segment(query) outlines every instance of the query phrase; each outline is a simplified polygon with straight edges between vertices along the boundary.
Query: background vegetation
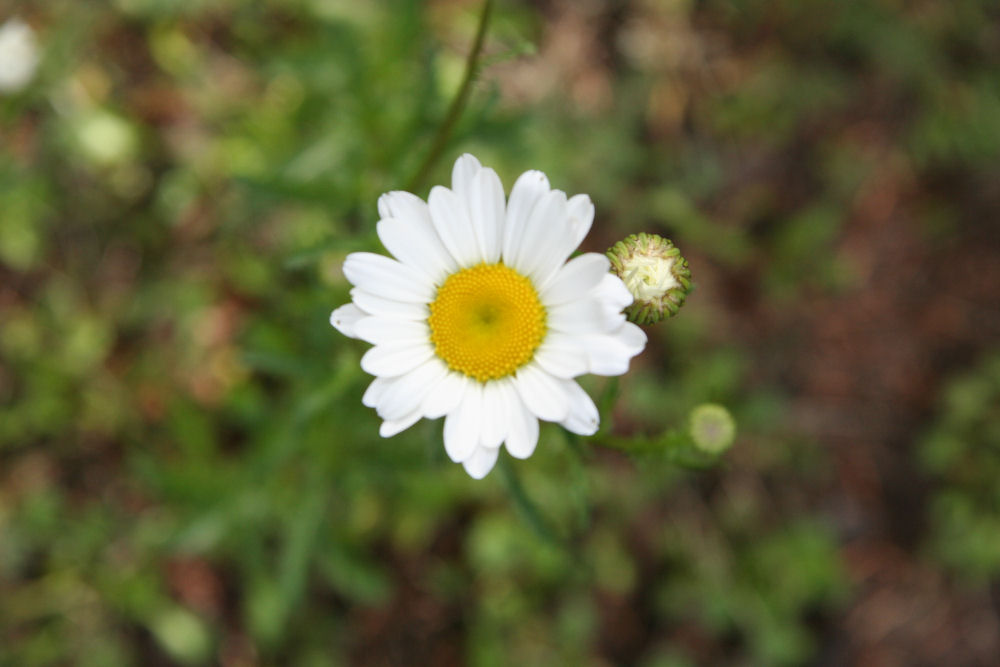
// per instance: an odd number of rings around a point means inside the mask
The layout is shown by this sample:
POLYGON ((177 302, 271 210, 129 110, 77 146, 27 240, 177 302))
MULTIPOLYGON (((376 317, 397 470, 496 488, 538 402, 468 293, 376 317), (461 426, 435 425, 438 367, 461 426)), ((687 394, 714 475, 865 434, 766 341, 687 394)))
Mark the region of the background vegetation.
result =
POLYGON ((560 189, 591 194, 599 213, 584 249, 600 251, 628 233, 649 230, 675 239, 689 260, 698 289, 676 319, 648 330, 651 345, 616 386, 594 380, 587 388, 605 398, 604 421, 617 438, 652 436, 682 425, 692 407, 708 400, 728 405, 739 423, 738 443, 713 470, 689 471, 655 457, 634 458, 546 427, 536 455, 474 482, 445 458, 436 422, 384 441, 360 397, 368 380, 357 365, 365 346, 331 330, 327 314, 348 298, 339 263, 353 249, 375 249, 376 196, 410 182, 428 152, 461 77, 481 6, 473 1, 221 0, 17 0, 0 5, 0 21, 16 13, 35 27, 44 60, 28 88, 0 96, 0 665, 333 664, 611 665, 992 664, 1000 650, 1000 8, 990 0, 499 0, 486 41, 483 70, 441 161, 417 191, 447 180, 452 158, 467 150, 497 168, 508 188, 525 168, 543 168, 560 189))

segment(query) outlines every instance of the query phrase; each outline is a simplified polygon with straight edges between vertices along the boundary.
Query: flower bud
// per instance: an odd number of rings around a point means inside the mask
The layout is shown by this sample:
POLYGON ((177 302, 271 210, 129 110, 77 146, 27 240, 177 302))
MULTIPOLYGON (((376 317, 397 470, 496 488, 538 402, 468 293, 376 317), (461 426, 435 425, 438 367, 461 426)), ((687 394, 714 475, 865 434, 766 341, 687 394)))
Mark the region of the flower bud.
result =
POLYGON ((693 409, 690 415, 689 433, 697 448, 709 454, 716 455, 723 453, 732 445, 735 437, 735 423, 730 413, 725 407, 715 404, 701 404, 693 409))
POLYGON ((612 271, 621 278, 633 296, 634 302, 624 310, 630 321, 640 324, 652 324, 676 314, 691 289, 690 272, 686 261, 671 241, 654 234, 639 233, 629 236, 612 247, 606 253, 612 263, 612 271))

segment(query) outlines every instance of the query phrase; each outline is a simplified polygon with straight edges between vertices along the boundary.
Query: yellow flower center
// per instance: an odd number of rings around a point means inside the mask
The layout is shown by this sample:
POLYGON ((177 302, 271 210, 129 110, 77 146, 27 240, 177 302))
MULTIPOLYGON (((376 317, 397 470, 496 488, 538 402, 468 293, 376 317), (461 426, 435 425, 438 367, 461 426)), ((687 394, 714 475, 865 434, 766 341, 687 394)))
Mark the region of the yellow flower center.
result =
POLYGON ((440 287, 430 307, 428 323, 436 353, 452 369, 482 382, 507 376, 531 360, 546 333, 546 313, 530 280, 502 263, 477 265, 450 275, 440 287))

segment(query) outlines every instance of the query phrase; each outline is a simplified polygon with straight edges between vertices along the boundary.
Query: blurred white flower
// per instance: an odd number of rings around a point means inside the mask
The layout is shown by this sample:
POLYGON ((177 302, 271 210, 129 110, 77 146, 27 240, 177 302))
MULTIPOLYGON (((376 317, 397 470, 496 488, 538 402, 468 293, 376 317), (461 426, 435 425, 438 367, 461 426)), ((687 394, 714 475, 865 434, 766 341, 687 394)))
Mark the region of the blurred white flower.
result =
POLYGON ((33 77, 39 63, 39 55, 34 32, 30 26, 20 19, 15 17, 8 20, 0 27, 0 92, 15 92, 25 87, 33 77))
POLYGON ((551 188, 544 173, 529 170, 518 179, 507 202, 497 173, 465 154, 454 165, 451 188, 433 187, 427 203, 407 192, 390 192, 379 199, 378 236, 395 259, 371 253, 352 253, 343 263, 353 302, 334 310, 330 322, 342 333, 374 344, 361 360, 362 369, 376 377, 361 400, 384 420, 379 432, 384 438, 397 434, 422 418, 444 417, 444 446, 448 456, 478 480, 494 467, 501 444, 516 458, 528 458, 537 446, 538 420, 555 421, 576 434, 591 435, 598 429, 599 413, 592 400, 573 378, 582 374, 617 375, 626 373, 631 358, 643 350, 647 336, 621 313, 633 300, 622 280, 609 272, 610 260, 601 254, 587 253, 566 261, 590 229, 595 209, 586 194, 572 197, 551 188))

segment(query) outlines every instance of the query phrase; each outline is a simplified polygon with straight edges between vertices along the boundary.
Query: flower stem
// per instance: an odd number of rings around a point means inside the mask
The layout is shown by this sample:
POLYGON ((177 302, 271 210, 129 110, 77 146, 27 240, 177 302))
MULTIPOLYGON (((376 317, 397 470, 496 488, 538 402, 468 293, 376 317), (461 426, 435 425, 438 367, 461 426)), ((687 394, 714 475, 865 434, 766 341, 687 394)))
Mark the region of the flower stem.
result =
POLYGON ((499 465, 504 483, 511 497, 522 516, 538 537, 560 548, 564 548, 561 538, 557 535, 550 522, 546 520, 538 506, 527 494, 512 464, 504 457, 500 457, 499 465))
POLYGON ((477 72, 487 29, 493 6, 493 0, 485 0, 473 45, 466 60, 463 80, 448 110, 447 115, 438 130, 431 148, 420 167, 408 183, 407 188, 408 192, 414 192, 422 185, 441 156, 460 117, 466 106, 477 72))

